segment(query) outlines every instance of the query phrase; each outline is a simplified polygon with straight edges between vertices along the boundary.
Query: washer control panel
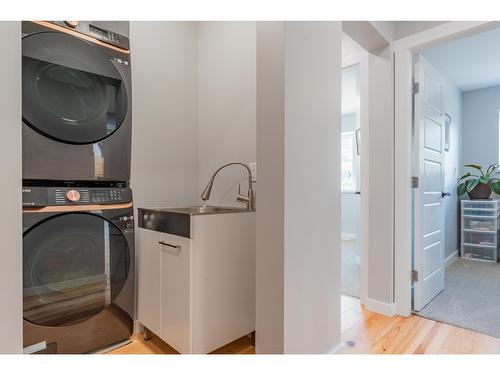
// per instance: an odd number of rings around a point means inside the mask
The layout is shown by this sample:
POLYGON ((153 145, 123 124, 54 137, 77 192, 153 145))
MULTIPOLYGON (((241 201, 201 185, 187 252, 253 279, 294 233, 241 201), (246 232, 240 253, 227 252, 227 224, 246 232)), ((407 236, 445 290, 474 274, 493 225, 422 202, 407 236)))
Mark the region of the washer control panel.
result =
POLYGON ((44 206, 83 205, 118 204, 132 202, 132 194, 131 189, 120 187, 45 187, 29 186, 23 188, 23 206, 33 206, 31 207, 44 206))
POLYGON ((88 21, 48 21, 51 23, 82 34, 88 35, 103 42, 123 49, 130 50, 130 43, 127 37, 112 31, 104 29, 95 25, 88 21))

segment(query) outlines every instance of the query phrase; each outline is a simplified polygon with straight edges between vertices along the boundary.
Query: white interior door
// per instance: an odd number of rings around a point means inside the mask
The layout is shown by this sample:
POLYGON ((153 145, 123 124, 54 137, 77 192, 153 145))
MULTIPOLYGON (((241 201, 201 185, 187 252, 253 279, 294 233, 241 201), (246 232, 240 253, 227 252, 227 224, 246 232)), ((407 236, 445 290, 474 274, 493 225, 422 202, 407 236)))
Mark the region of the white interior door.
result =
POLYGON ((414 195, 414 268, 418 273, 418 279, 414 284, 414 310, 419 311, 444 289, 444 212, 443 203, 444 169, 444 121, 445 117, 444 108, 444 79, 421 54, 417 59, 415 76, 420 88, 415 96, 415 170, 419 179, 419 183, 414 195))

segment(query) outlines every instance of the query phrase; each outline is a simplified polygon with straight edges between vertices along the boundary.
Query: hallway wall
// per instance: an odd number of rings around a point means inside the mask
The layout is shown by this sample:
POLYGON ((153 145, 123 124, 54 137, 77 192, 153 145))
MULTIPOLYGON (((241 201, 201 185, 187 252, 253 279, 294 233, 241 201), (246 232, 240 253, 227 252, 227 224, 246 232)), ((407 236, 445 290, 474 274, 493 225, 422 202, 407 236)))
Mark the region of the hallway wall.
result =
POLYGON ((484 168, 493 163, 499 163, 499 121, 500 99, 500 85, 487 88, 465 92, 463 95, 463 120, 464 124, 463 133, 463 160, 464 164, 469 163, 481 164, 484 168))
POLYGON ((341 22, 258 22, 257 27, 257 155, 259 167, 259 192, 257 216, 257 288, 256 331, 256 353, 331 353, 340 346, 340 186, 338 182, 340 172, 341 40, 341 22))
POLYGON ((2 45, 2 58, 0 64, 0 76, 2 84, 0 86, 0 100, 2 104, 2 136, 0 140, 0 172, 3 178, 2 187, 2 215, 0 221, 2 228, 2 260, 0 264, 0 292, 2 307, 0 311, 0 331, 2 335, 0 342, 0 354, 16 354, 22 352, 22 318, 23 314, 22 297, 22 244, 21 189, 22 185, 21 164, 21 63, 21 22, 0 22, 0 41, 2 45))

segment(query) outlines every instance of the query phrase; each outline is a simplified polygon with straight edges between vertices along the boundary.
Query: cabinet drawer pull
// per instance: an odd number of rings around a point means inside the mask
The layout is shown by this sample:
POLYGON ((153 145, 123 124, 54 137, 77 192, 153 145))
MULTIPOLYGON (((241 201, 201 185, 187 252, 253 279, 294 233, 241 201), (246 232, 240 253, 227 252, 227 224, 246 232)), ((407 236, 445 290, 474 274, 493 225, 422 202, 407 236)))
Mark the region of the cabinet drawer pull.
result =
POLYGON ((159 241, 159 244, 173 248, 181 250, 179 249, 181 249, 181 245, 175 245, 168 243, 164 241, 159 241))

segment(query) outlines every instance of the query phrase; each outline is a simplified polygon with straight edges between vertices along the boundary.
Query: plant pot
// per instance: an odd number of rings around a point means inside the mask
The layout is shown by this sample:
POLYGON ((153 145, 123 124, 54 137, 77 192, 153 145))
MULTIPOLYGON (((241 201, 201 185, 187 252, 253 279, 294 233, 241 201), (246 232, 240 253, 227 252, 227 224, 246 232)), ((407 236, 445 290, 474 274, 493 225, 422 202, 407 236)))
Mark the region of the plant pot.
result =
POLYGON ((471 200, 482 199, 489 199, 490 195, 492 194, 492 190, 489 184, 479 183, 476 187, 471 190, 468 194, 471 200))

